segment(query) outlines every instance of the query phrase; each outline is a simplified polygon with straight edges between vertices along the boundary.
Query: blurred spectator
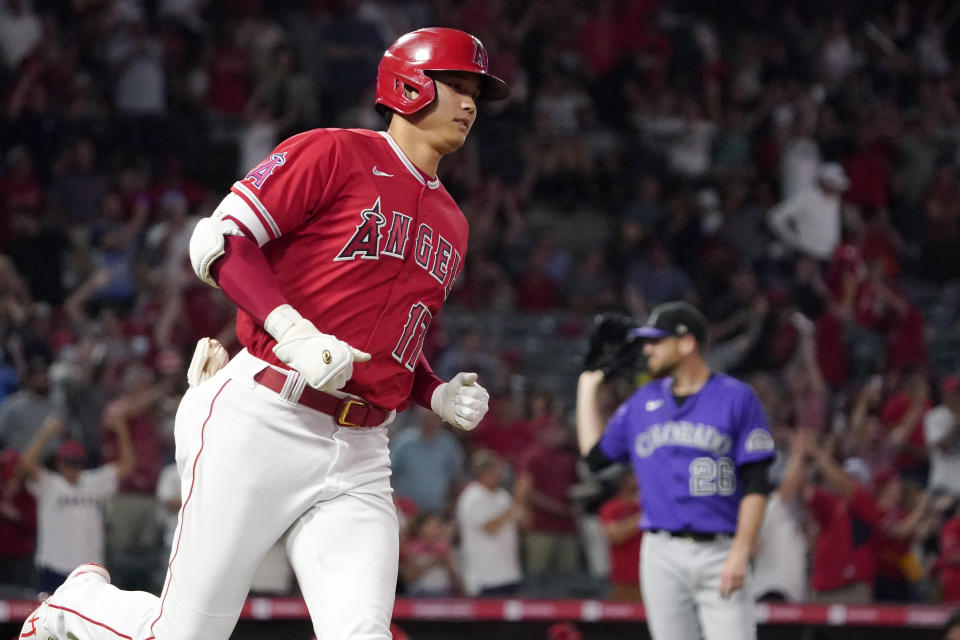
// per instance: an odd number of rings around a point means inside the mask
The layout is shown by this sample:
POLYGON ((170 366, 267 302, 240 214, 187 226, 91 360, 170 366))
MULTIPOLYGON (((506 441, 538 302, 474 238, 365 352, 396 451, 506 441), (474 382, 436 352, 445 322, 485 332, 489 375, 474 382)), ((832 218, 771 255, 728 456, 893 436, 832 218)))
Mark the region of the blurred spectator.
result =
POLYGON ((940 572, 941 600, 946 603, 956 604, 960 602, 960 516, 954 507, 953 514, 944 524, 939 534, 940 555, 936 563, 936 567, 940 572))
POLYGON ((793 359, 786 367, 784 373, 788 396, 792 400, 794 421, 797 426, 819 432, 825 432, 828 426, 828 391, 816 358, 814 339, 815 327, 811 321, 797 311, 791 314, 791 322, 800 335, 800 341, 793 359))
POLYGON ((148 29, 143 10, 137 4, 115 4, 116 22, 108 35, 103 52, 105 61, 110 67, 113 78, 114 103, 119 120, 118 124, 122 133, 118 141, 136 152, 148 151, 157 154, 162 150, 164 142, 163 132, 165 123, 163 117, 167 102, 167 94, 162 43, 148 29))
POLYGON ((60 351, 57 359, 50 369, 51 386, 56 397, 63 402, 63 411, 69 432, 85 446, 92 462, 99 462, 101 445, 103 440, 102 425, 103 412, 108 400, 109 391, 104 384, 106 369, 102 346, 90 330, 83 335, 77 336, 75 342, 64 346, 60 351))
POLYGON ((840 195, 849 185, 849 181, 841 166, 835 163, 826 163, 817 170, 817 179, 814 184, 798 192, 769 211, 768 221, 773 232, 787 247, 820 260, 829 260, 841 240, 841 202, 840 195))
POLYGON ((50 208, 55 219, 65 224, 65 231, 71 232, 84 242, 88 225, 92 222, 99 203, 109 187, 109 179, 102 169, 95 141, 88 137, 83 137, 64 147, 54 163, 53 175, 48 189, 50 208))
POLYGON ((953 374, 944 377, 941 383, 942 402, 924 415, 924 433, 930 459, 930 471, 927 486, 932 490, 943 490, 960 499, 960 377, 953 374))
POLYGON ((445 380, 451 378, 461 371, 476 372, 482 380, 495 380, 499 378, 499 364, 495 358, 483 345, 483 336, 477 328, 465 325, 461 330, 455 343, 447 348, 440 357, 436 359, 433 366, 438 376, 445 380))
POLYGON ((516 302, 518 309, 527 312, 544 312, 558 307, 561 303, 561 293, 558 281, 551 272, 555 248, 545 235, 536 244, 530 252, 520 275, 515 285, 516 302))
POLYGON ((451 510, 453 500, 465 477, 463 447, 438 416, 425 409, 414 409, 415 422, 394 435, 390 448, 393 488, 398 497, 412 499, 419 509, 445 513, 451 510))
POLYGON ((114 463, 89 470, 85 469, 86 453, 82 445, 74 440, 64 440, 56 449, 55 471, 51 471, 40 465, 39 457, 50 439, 63 429, 63 423, 55 418, 45 422, 28 449, 23 455, 20 463, 26 478, 26 485, 37 501, 38 525, 38 539, 36 557, 38 577, 38 592, 52 593, 75 567, 85 562, 105 563, 103 509, 104 501, 117 491, 118 485, 136 466, 135 454, 125 426, 122 422, 109 423, 119 442, 119 456, 114 463))
POLYGON ((877 574, 875 582, 875 597, 878 602, 909 602, 914 600, 914 587, 923 576, 924 570, 913 549, 914 537, 927 513, 929 494, 923 492, 918 495, 911 495, 904 481, 895 470, 890 468, 877 470, 873 475, 873 488, 876 498, 877 505, 883 515, 877 533, 877 574))
POLYGON ((682 268, 674 263, 667 246, 653 240, 646 249, 642 258, 629 265, 626 274, 626 284, 640 294, 645 308, 651 308, 664 301, 690 299, 693 295, 692 285, 688 276, 682 268))
POLYGON ((7 253, 16 265, 20 273, 27 281, 34 299, 55 305, 61 303, 65 295, 63 280, 67 253, 70 246, 68 238, 60 227, 45 225, 43 219, 38 213, 21 210, 13 211, 10 221, 12 233, 7 253))
POLYGON ((598 512, 609 547, 610 567, 609 580, 613 588, 607 597, 620 601, 641 601, 640 578, 640 548, 643 532, 639 527, 641 512, 636 479, 631 469, 625 469, 619 479, 616 494, 602 503, 598 512))
MULTIPOLYGON (((802 526, 802 515, 798 499, 805 470, 805 455, 795 453, 803 450, 804 443, 795 443, 798 439, 807 437, 808 430, 802 435, 796 430, 791 432, 787 466, 777 489, 770 495, 762 524, 757 536, 751 569, 751 577, 748 583, 756 600, 768 602, 805 602, 807 595, 808 583, 808 545, 802 526)), ((777 447, 778 456, 782 455, 779 441, 777 447)))
POLYGON ((6 71, 16 71, 23 60, 29 56, 40 42, 42 32, 40 19, 34 11, 30 0, 5 0, 0 6, 0 52, 6 71))
POLYGON ((564 287, 564 298, 569 301, 569 307, 574 311, 585 314, 592 314, 612 309, 616 306, 617 297, 615 280, 606 265, 606 254, 599 248, 592 248, 580 257, 564 287))
POLYGON ((960 186, 956 168, 951 165, 940 165, 928 185, 923 207, 920 240, 921 245, 920 274, 940 284, 960 273, 960 254, 957 250, 960 245, 960 206, 955 195, 960 186))
POLYGON ((207 43, 204 70, 206 104, 212 115, 228 121, 241 115, 248 104, 252 90, 252 77, 251 60, 246 50, 238 45, 236 31, 228 29, 214 31, 212 41, 207 43))
MULTIPOLYGON (((50 396, 49 363, 42 357, 34 357, 27 363, 19 390, 5 398, 0 405, 0 442, 4 447, 24 453, 33 440, 39 426, 52 417, 60 417, 60 408, 56 406, 50 396)), ((39 452, 42 457, 51 452, 54 444, 50 443, 47 448, 39 452)))
POLYGON ((873 601, 873 584, 876 573, 876 546, 874 532, 878 525, 881 515, 874 500, 865 487, 870 484, 870 470, 862 460, 852 458, 847 460, 842 468, 834 459, 832 451, 825 447, 818 447, 811 432, 807 430, 799 430, 800 437, 794 439, 791 455, 813 459, 828 483, 829 489, 816 485, 803 485, 804 464, 791 462, 788 467, 793 473, 784 477, 783 485, 802 488, 803 498, 819 527, 814 544, 810 581, 811 601, 824 603, 867 604, 873 601))
POLYGON ((554 419, 540 423, 535 433, 536 439, 521 455, 518 465, 518 473, 522 475, 528 474, 533 485, 530 493, 531 523, 524 536, 524 551, 525 573, 529 579, 543 578, 554 572, 574 572, 581 566, 581 554, 570 491, 577 481, 576 466, 578 457, 570 447, 571 434, 565 425, 554 419))
MULTIPOLYGON (((12 242, 15 231, 12 218, 18 215, 35 219, 42 214, 44 203, 43 185, 35 167, 33 155, 26 146, 11 146, 4 156, 5 170, 0 180, 0 246, 5 248, 12 242)), ((35 223, 39 226, 39 220, 35 223)))
POLYGON ((465 589, 468 595, 492 596, 504 596, 516 594, 521 586, 523 578, 520 561, 520 529, 529 523, 529 495, 531 488, 531 478, 522 475, 516 482, 512 493, 503 488, 504 462, 493 451, 481 449, 473 453, 470 460, 473 481, 467 485, 458 497, 455 511, 461 545, 462 571, 465 589))
POLYGON ((103 423, 108 432, 103 442, 103 461, 108 462, 121 459, 123 441, 115 435, 125 431, 137 454, 137 464, 134 470, 121 479, 118 490, 109 501, 106 515, 108 556, 114 583, 133 589, 149 589, 153 586, 154 558, 151 550, 157 547, 162 533, 156 518, 156 498, 157 482, 166 458, 165 445, 156 421, 156 409, 159 402, 169 391, 173 381, 168 377, 155 382, 153 369, 133 362, 124 370, 122 395, 104 408, 103 423))
POLYGON ((106 305, 128 311, 132 307, 136 291, 135 268, 139 236, 149 216, 149 205, 145 196, 138 197, 134 203, 132 213, 127 220, 121 193, 111 192, 106 194, 101 202, 97 218, 92 226, 93 257, 97 268, 104 276, 91 293, 92 302, 97 305, 106 305))
POLYGON ((534 431, 531 425, 521 414, 517 406, 519 402, 513 398, 509 389, 504 387, 491 389, 490 409, 478 428, 470 433, 468 442, 475 450, 488 449, 498 455, 507 465, 507 469, 512 473, 523 450, 534 441, 534 431))
POLYGON ((460 591, 460 580, 452 545, 452 528, 442 515, 436 512, 427 510, 418 513, 411 524, 410 534, 405 551, 400 555, 403 559, 401 569, 407 595, 425 597, 448 596, 460 591))
POLYGON ((331 113, 338 113, 356 102, 367 88, 369 78, 375 77, 377 65, 388 43, 384 41, 374 22, 344 4, 334 6, 321 28, 322 56, 325 61, 325 86, 337 89, 328 93, 331 113))
POLYGON ((144 240, 144 248, 151 256, 151 263, 156 269, 158 278, 178 290, 188 282, 187 277, 194 275, 189 271, 189 239, 200 216, 192 215, 186 195, 178 189, 170 189, 162 194, 157 205, 157 221, 146 229, 144 240))
POLYGON ((20 454, 16 451, 11 449, 0 450, 0 560, 0 585, 8 586, 14 585, 31 590, 37 585, 34 565, 36 545, 37 525, 36 501, 23 485, 19 467, 20 454))
POLYGON ((933 406, 929 398, 930 394, 929 383, 925 372, 917 368, 902 373, 897 388, 883 403, 880 414, 881 419, 887 430, 885 437, 897 453, 892 463, 897 469, 915 479, 922 485, 927 482, 927 452, 924 436, 924 417, 933 406))

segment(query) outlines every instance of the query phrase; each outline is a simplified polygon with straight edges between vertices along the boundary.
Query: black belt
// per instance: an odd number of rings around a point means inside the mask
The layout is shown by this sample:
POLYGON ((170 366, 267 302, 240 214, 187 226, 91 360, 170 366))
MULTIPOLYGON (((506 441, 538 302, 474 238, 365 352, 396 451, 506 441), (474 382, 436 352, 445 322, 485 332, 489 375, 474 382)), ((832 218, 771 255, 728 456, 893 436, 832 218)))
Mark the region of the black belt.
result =
POLYGON ((717 532, 678 531, 672 531, 660 529, 650 529, 650 533, 665 533, 673 537, 686 539, 701 542, 708 542, 726 538, 730 538, 732 534, 717 532))

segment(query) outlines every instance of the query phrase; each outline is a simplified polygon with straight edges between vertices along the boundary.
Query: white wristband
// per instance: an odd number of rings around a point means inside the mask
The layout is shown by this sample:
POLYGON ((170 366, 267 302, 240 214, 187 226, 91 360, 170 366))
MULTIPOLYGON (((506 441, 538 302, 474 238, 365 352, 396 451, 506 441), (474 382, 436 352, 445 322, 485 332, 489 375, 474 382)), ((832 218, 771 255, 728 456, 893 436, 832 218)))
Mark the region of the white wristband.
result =
POLYGON ((283 304, 274 309, 265 319, 264 324, 264 328, 275 340, 279 341, 287 330, 296 323, 303 319, 300 313, 288 304, 283 304))

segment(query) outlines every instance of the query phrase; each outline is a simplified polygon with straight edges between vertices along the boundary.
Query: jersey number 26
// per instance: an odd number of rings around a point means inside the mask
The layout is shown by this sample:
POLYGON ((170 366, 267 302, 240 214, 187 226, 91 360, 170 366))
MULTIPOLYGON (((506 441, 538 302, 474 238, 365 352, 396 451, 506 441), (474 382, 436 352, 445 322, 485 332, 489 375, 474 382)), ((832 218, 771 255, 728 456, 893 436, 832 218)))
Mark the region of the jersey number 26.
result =
POLYGON ((709 496, 714 495, 729 496, 735 492, 736 486, 735 466, 732 459, 724 456, 716 460, 709 457, 697 457, 689 464, 690 477, 689 484, 691 496, 709 496))

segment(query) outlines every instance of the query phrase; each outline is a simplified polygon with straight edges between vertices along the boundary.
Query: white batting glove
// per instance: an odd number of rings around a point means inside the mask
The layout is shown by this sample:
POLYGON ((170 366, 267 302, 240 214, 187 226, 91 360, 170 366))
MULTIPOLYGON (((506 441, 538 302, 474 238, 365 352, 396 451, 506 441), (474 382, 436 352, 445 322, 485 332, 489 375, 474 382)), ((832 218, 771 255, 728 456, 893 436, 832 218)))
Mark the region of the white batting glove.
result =
POLYGON ((303 375, 308 384, 313 388, 328 392, 341 389, 352 376, 354 362, 370 361, 371 355, 357 349, 331 335, 322 333, 287 303, 274 309, 265 320, 264 327, 277 341, 272 351, 280 360, 303 375))
POLYGON ((220 342, 215 339, 206 337, 198 341, 187 372, 188 385, 192 388, 210 378, 226 365, 230 357, 220 342))
POLYGON ((438 386, 434 391, 431 397, 431 407, 433 411, 449 424, 467 431, 474 429, 484 417, 488 410, 489 396, 488 392, 476 382, 478 377, 477 373, 470 373, 460 372, 451 380, 438 386))

